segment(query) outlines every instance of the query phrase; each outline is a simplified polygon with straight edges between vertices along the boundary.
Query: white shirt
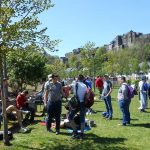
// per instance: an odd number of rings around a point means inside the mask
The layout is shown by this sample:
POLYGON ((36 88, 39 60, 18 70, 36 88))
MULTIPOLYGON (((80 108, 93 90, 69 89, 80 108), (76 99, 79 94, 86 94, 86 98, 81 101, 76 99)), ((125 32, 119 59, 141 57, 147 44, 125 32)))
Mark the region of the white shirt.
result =
POLYGON ((145 82, 141 81, 140 81, 138 85, 139 86, 139 90, 142 91, 143 83, 145 82))
POLYGON ((87 87, 86 86, 83 82, 77 81, 79 82, 74 82, 71 84, 72 89, 73 87, 73 92, 76 96, 76 84, 78 83, 78 85, 77 94, 80 102, 83 102, 84 101, 84 97, 86 92, 87 87))

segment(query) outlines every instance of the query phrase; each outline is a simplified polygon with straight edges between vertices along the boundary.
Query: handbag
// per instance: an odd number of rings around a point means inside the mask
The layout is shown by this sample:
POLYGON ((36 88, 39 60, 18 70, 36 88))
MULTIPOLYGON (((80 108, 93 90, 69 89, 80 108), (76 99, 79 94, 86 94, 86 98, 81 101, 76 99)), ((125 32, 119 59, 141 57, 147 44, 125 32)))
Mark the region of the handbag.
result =
POLYGON ((76 95, 73 95, 70 100, 69 100, 65 106, 65 107, 68 111, 70 107, 74 109, 77 109, 79 106, 79 102, 77 93, 78 87, 78 83, 76 83, 76 95))

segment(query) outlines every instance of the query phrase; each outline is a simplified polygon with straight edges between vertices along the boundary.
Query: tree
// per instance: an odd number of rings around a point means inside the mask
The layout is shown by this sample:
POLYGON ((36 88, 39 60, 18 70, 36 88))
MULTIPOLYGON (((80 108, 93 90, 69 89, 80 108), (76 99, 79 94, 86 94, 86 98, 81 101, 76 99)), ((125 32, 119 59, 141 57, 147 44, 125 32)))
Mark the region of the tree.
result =
POLYGON ((51 0, 3 0, 1 4, 1 13, 0 11, 1 17, 0 25, 1 35, 1 43, 0 41, 1 50, 7 51, 17 47, 26 47, 26 45, 30 45, 34 43, 42 48, 46 48, 53 51, 54 49, 55 44, 59 43, 56 39, 56 41, 50 41, 49 37, 48 36, 44 34, 47 28, 46 28, 39 30, 38 26, 41 24, 38 18, 38 14, 39 14, 45 10, 46 10, 54 5, 51 4, 51 0))
POLYGON ((14 84, 13 80, 14 81, 15 80, 17 84, 19 89, 21 90, 23 89, 23 85, 28 85, 26 84, 33 85, 34 85, 36 89, 37 84, 43 76, 44 74, 46 59, 41 53, 33 49, 33 47, 28 47, 27 49, 23 51, 19 49, 14 51, 15 52, 10 52, 8 56, 8 67, 11 68, 9 72, 10 84, 11 82, 13 86, 14 84))
MULTIPOLYGON (((1 82, 3 81, 3 77, 7 77, 6 64, 6 56, 9 51, 12 51, 19 48, 22 49, 26 48, 28 45, 32 45, 33 43, 37 45, 43 49, 47 49, 53 51, 55 50, 55 45, 59 42, 58 40, 52 41, 50 39, 47 35, 45 35, 46 28, 39 30, 39 28, 40 22, 38 18, 38 14, 39 14, 45 10, 53 6, 51 2, 51 0, 0 0, 0 59, 1 65, 0 63, 1 69, 1 82)), ((4 139, 6 143, 8 142, 8 138, 7 137, 6 139, 4 134, 4 139)), ((5 129, 5 134, 7 134, 7 132, 5 129)), ((2 109, 5 110, 5 108, 2 109)), ((5 126, 5 121, 4 124, 5 126)))
POLYGON ((93 57, 95 54, 96 48, 95 47, 95 43, 88 41, 90 42, 88 42, 82 47, 81 52, 81 63, 84 69, 85 68, 89 70, 89 73, 88 73, 91 77, 92 75, 92 70, 93 64, 92 66, 93 62, 93 57))

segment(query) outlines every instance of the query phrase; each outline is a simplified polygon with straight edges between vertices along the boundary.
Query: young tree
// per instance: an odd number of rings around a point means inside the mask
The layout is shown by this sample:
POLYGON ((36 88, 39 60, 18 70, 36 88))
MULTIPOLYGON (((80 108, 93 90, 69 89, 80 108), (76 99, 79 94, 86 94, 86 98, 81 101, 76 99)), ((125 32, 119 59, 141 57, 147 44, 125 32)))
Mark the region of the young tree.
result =
MULTIPOLYGON (((46 28, 39 30, 38 26, 41 24, 38 18, 38 14, 42 13, 45 10, 53 6, 51 2, 51 0, 0 0, 0 56, 1 82, 3 81, 3 77, 7 77, 6 64, 6 56, 8 52, 19 48, 24 48, 28 45, 32 45, 33 43, 44 49, 45 48, 49 50, 54 51, 55 49, 55 45, 60 41, 54 40, 56 41, 51 41, 49 37, 45 34, 46 28)), ((5 139, 5 135, 7 134, 7 132, 5 129, 4 141, 5 144, 9 143, 7 135, 5 139)), ((4 130, 6 127, 6 125, 5 127, 4 125, 4 130)), ((2 109, 5 110, 5 108, 2 109)), ((5 121, 4 124, 5 125, 5 121)))

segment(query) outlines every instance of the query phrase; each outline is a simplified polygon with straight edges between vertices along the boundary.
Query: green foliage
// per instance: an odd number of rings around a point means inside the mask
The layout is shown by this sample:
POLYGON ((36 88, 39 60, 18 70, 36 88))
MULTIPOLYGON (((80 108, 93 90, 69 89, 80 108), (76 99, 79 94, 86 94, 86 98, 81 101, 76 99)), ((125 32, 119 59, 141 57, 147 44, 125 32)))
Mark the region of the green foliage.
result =
POLYGON ((9 71, 9 77, 11 81, 15 81, 13 80, 15 79, 19 87, 20 88, 22 89, 23 84, 26 85, 26 84, 33 85, 35 86, 40 80, 43 76, 44 75, 46 59, 45 58, 41 53, 36 52, 36 50, 31 49, 31 47, 26 48, 28 49, 22 50, 17 50, 13 52, 10 52, 8 56, 8 61, 9 71))
POLYGON ((39 14, 53 6, 53 5, 50 0, 8 0, 2 0, 1 2, 0 17, 1 15, 0 26, 0 32, 1 37, 0 46, 0 53, 8 53, 6 52, 12 50, 15 48, 24 48, 28 45, 32 45, 33 43, 37 45, 42 49, 45 49, 53 51, 55 50, 55 46, 59 43, 59 40, 55 40, 53 41, 46 35, 45 34, 46 28, 40 30, 39 26, 41 23, 38 18, 38 14, 39 14))
POLYGON ((53 73, 59 75, 61 79, 67 77, 66 72, 66 68, 64 64, 60 62, 60 60, 59 59, 55 59, 52 63, 51 61, 51 64, 46 64, 45 69, 45 73, 44 73, 47 77, 48 74, 52 74, 53 73))

